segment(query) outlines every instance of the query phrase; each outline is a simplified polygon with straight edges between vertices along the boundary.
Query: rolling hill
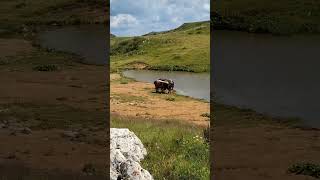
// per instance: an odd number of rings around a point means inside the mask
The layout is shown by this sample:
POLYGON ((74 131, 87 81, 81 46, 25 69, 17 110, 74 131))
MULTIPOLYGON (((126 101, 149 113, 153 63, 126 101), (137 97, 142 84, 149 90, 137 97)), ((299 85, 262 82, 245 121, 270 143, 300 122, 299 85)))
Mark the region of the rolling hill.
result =
POLYGON ((205 21, 203 22, 198 22, 186 23, 175 29, 162 32, 153 32, 142 36, 130 37, 111 37, 111 71, 120 71, 124 69, 130 69, 141 68, 153 70, 178 71, 199 72, 210 72, 210 21, 205 21))

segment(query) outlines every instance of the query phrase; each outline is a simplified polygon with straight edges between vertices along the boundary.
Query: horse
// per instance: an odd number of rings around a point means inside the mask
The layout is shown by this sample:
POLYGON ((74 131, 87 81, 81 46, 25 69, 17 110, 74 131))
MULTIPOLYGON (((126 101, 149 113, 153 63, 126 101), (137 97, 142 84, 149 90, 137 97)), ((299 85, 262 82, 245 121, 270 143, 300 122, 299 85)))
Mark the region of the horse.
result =
POLYGON ((174 83, 173 80, 169 79, 160 79, 162 78, 159 79, 155 81, 154 82, 155 88, 157 93, 158 91, 159 93, 159 89, 161 89, 161 92, 165 92, 163 91, 168 90, 168 93, 171 93, 174 87, 174 83))

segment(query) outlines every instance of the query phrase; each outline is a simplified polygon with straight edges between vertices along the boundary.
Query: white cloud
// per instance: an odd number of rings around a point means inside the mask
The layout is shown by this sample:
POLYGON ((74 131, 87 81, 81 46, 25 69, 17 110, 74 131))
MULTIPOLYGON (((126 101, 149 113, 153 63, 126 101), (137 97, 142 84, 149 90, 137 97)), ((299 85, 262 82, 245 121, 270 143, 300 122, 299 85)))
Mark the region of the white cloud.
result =
POLYGON ((207 3, 203 5, 203 7, 205 10, 210 12, 210 5, 211 4, 207 3))
POLYGON ((111 32, 117 35, 121 36, 136 35, 141 35, 153 31, 162 31, 171 29, 175 28, 185 22, 189 22, 209 20, 210 18, 210 0, 111 0, 111 32))
POLYGON ((115 16, 110 16, 111 20, 110 24, 111 28, 118 28, 129 27, 135 25, 139 24, 138 23, 138 20, 133 16, 129 14, 118 14, 115 16))

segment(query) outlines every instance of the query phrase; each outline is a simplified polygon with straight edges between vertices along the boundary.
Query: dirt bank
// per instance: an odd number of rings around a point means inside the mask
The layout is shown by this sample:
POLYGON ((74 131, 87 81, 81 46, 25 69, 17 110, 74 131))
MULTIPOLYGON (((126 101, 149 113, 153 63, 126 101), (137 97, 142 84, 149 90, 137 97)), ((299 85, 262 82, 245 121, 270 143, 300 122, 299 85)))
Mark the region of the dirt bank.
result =
POLYGON ((121 76, 117 74, 111 74, 111 92, 110 103, 111 113, 123 116, 139 117, 148 119, 152 119, 179 120, 184 121, 188 123, 192 123, 206 127, 209 123, 209 118, 202 115, 210 112, 210 107, 209 103, 186 97, 176 95, 164 94, 159 94, 154 92, 154 85, 150 83, 127 81, 121 80, 121 76))

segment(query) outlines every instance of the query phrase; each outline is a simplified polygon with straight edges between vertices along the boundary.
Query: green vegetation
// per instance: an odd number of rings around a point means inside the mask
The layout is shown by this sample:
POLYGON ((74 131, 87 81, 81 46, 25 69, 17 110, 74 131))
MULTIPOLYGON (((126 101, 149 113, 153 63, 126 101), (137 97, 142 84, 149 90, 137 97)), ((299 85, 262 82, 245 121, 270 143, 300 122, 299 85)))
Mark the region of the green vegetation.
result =
POLYGON ((35 71, 55 71, 59 70, 59 67, 57 65, 53 64, 48 64, 46 65, 38 65, 33 68, 35 71))
POLYGON ((169 101, 175 101, 176 100, 175 97, 167 97, 166 100, 169 101))
POLYGON ((176 71, 201 72, 210 72, 210 22, 197 22, 195 23, 187 23, 175 29, 166 32, 154 33, 138 37, 111 37, 111 71, 113 72, 125 69, 138 68, 140 67, 137 65, 143 65, 143 68, 153 70, 176 71))
POLYGON ((293 173, 299 175, 306 175, 311 176, 315 178, 320 178, 320 166, 319 164, 307 163, 297 163, 288 168, 288 172, 291 173, 293 173))
POLYGON ((320 1, 309 0, 299 1, 285 0, 275 1, 271 3, 267 0, 228 0, 226 1, 212 1, 211 6, 212 13, 211 14, 212 25, 214 29, 225 29, 246 31, 256 33, 268 33, 284 35, 284 34, 303 33, 320 33, 320 1))
POLYGON ((147 150, 148 154, 142 162, 142 166, 146 169, 153 175, 155 179, 182 179, 205 180, 209 179, 209 145, 202 135, 204 131, 200 128, 184 124, 174 120, 151 120, 137 119, 131 120, 124 118, 111 116, 111 127, 124 127, 128 128, 136 134, 141 140, 147 150))

